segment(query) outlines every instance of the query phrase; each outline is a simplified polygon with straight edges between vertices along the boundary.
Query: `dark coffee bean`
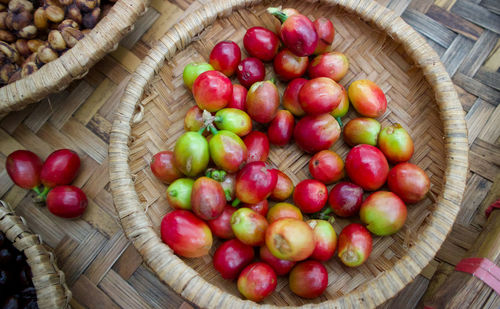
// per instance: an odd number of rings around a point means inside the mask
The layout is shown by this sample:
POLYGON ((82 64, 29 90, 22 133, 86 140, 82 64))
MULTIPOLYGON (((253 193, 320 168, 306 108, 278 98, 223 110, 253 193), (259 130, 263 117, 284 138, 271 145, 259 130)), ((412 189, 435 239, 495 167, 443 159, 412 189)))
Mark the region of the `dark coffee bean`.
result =
POLYGON ((11 252, 6 248, 4 248, 0 250, 0 265, 6 265, 10 263, 13 259, 13 256, 11 252))
POLYGON ((38 309, 38 306, 36 300, 33 300, 29 302, 23 307, 26 309, 38 309))
POLYGON ((25 299, 26 300, 30 300, 35 299, 36 301, 36 289, 33 287, 27 287, 21 291, 21 298, 25 299))
POLYGON ((25 269, 22 269, 19 273, 18 277, 18 281, 21 286, 24 287, 29 286, 31 282, 31 279, 28 275, 25 269))
POLYGON ((7 287, 7 285, 9 282, 10 276, 7 271, 3 270, 0 270, 0 286, 2 289, 7 287))
POLYGON ((18 299, 14 296, 12 296, 8 298, 7 299, 4 303, 2 309, 17 309, 19 308, 19 304, 18 299))
POLYGON ((15 255, 15 261, 16 265, 21 266, 23 266, 25 263, 25 258, 23 254, 22 253, 20 254, 15 255))

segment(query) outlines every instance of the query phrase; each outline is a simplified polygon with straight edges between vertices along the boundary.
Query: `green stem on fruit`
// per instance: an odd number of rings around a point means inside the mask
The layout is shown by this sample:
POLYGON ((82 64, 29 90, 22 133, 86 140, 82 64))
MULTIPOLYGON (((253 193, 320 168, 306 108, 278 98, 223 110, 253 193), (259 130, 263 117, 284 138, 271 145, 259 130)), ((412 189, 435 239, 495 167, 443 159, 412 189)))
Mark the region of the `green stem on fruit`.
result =
POLYGON ((201 129, 196 132, 201 135, 202 135, 205 129, 205 127, 202 127, 201 129))
POLYGON ((329 215, 333 210, 329 207, 327 207, 327 208, 320 212, 314 217, 317 217, 318 219, 325 220, 331 220, 329 219, 334 217, 330 215, 329 215))
POLYGON ((276 80, 274 77, 269 80, 269 81, 273 83, 274 84, 276 84, 276 80))
POLYGON ((226 175, 226 172, 222 170, 216 170, 212 172, 212 178, 217 181, 219 182, 223 182, 226 175))
POLYGON ((236 207, 242 202, 237 198, 235 198, 231 205, 234 207, 236 207))
POLYGON ((207 170, 206 175, 205 173, 206 176, 219 182, 223 182, 227 174, 224 170, 220 170, 210 169, 211 170, 207 170))
POLYGON ((50 187, 44 187, 44 189, 41 193, 40 195, 45 199, 48 193, 51 189, 50 187))
POLYGON ((34 187, 33 190, 37 193, 37 197, 33 199, 36 204, 43 205, 46 200, 48 192, 52 189, 49 187, 45 187, 44 185, 44 188, 42 192, 41 193, 38 187, 35 189, 34 187))
POLYGON ((341 119, 341 117, 337 116, 339 117, 335 117, 335 118, 339 124, 339 125, 342 129, 343 126, 343 123, 341 119))
POLYGON ((231 193, 229 189, 228 189, 224 190, 224 191, 226 199, 227 202, 231 201, 232 198, 231 193))
POLYGON ((267 9, 267 12, 273 15, 279 19, 282 23, 285 22, 288 17, 285 13, 280 10, 280 8, 275 7, 271 7, 267 9))
POLYGON ((35 187, 31 189, 34 191, 39 195, 41 194, 40 190, 39 190, 38 186, 35 187))
POLYGON ((210 131, 213 135, 215 135, 219 132, 218 131, 213 125, 209 125, 208 127, 210 131))

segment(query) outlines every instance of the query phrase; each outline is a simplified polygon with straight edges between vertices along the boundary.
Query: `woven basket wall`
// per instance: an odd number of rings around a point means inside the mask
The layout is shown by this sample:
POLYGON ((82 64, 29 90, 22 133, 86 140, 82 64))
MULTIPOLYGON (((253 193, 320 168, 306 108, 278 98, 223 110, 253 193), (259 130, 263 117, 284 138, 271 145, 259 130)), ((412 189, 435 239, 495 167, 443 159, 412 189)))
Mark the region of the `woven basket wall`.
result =
MULTIPOLYGON (((345 268, 336 257, 325 263, 330 276, 327 291, 319 298, 308 300, 296 296, 289 290, 287 277, 279 277, 276 291, 262 303, 281 306, 318 303, 325 307, 374 307, 392 297, 407 284, 412 281, 433 257, 450 231, 461 203, 468 165, 468 146, 464 115, 451 81, 437 55, 415 31, 390 11, 369 0, 333 0, 321 2, 291 1, 286 2, 274 1, 263 5, 255 1, 232 0, 213 2, 189 16, 170 30, 150 52, 135 72, 124 94, 113 125, 110 148, 110 169, 111 187, 115 205, 126 234, 158 277, 187 299, 203 307, 224 308, 259 305, 240 298, 235 282, 225 280, 213 269, 211 256, 195 259, 178 258, 159 238, 159 227, 162 217, 171 210, 164 196, 165 186, 155 179, 148 166, 152 155, 161 150, 172 150, 177 139, 183 132, 183 118, 187 110, 195 104, 191 94, 183 85, 182 72, 185 65, 193 61, 206 61, 213 46, 221 40, 234 40, 244 52, 242 41, 247 28, 260 25, 274 30, 275 19, 264 11, 269 6, 293 7, 313 19, 323 16, 332 20, 336 29, 334 49, 345 53, 351 62, 349 72, 340 83, 347 87, 354 80, 368 78, 380 85, 388 99, 388 111, 379 119, 384 127, 397 121, 406 128, 414 139, 416 152, 411 160, 427 171, 432 183, 430 197, 408 208, 408 219, 403 229, 391 237, 375 237, 373 253, 365 264, 357 268, 345 268)), ((310 157, 292 143, 285 147, 272 147, 268 163, 288 174, 296 185, 301 179, 310 178, 307 167, 310 157)), ((331 148, 345 158, 349 148, 340 140, 331 148)), ((338 234, 349 221, 338 219, 333 226, 338 234)), ((266 64, 267 79, 273 76, 272 64, 266 64)), ((343 122, 358 116, 352 109, 343 122)), ((277 83, 282 95, 285 84, 277 83)), ((211 255, 221 242, 217 241, 212 248, 211 255)))
POLYGON ((8 205, 3 201, 0 200, 0 229, 19 251, 23 252, 27 258, 27 262, 31 269, 33 282, 37 295, 37 302, 40 309, 59 308, 67 308, 71 297, 71 292, 66 285, 64 273, 57 266, 54 256, 42 243, 40 236, 32 233, 23 218, 15 215, 8 205))
POLYGON ((29 104, 41 100, 49 94, 63 90, 74 80, 84 77, 90 68, 109 52, 115 49, 122 38, 133 29, 133 25, 139 16, 144 13, 150 0, 118 0, 106 16, 93 28, 91 32, 59 58, 43 66, 36 72, 15 82, 0 88, 0 115, 16 110, 20 110, 29 104))

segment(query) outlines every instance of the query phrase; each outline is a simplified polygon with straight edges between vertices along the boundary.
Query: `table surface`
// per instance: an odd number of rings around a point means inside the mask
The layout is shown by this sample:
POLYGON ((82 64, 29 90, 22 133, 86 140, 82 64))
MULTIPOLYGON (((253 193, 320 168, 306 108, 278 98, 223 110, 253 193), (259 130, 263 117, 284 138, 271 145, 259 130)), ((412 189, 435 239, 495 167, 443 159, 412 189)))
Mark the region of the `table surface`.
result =
MULTIPOLYGON (((35 233, 39 233, 47 244, 53 248, 73 294, 71 305, 75 308, 146 308, 150 307, 187 308, 192 306, 156 278, 144 264, 141 257, 124 235, 115 213, 109 186, 107 149, 113 116, 132 73, 154 43, 177 21, 208 1, 174 0, 151 0, 151 7, 137 23, 133 32, 123 39, 117 50, 108 55, 94 67, 84 79, 75 82, 67 89, 21 111, 10 114, 0 120, 0 197, 11 205, 19 215, 24 216, 35 233), (27 191, 14 186, 4 169, 6 156, 11 152, 22 148, 30 149, 44 158, 55 149, 70 148, 77 150, 82 159, 83 168, 74 183, 85 191, 89 199, 89 207, 82 219, 69 221, 56 218, 43 209, 34 207, 27 191)), ((485 224, 485 200, 500 193, 500 15, 500 0, 377 0, 382 4, 392 9, 426 38, 440 56, 455 84, 465 112, 469 133, 470 155, 470 170, 461 212, 452 231, 435 258, 410 285, 381 307, 412 308, 417 306, 435 273, 452 269, 472 244, 485 224)), ((492 291, 482 296, 484 307, 499 308, 500 297, 492 291)))

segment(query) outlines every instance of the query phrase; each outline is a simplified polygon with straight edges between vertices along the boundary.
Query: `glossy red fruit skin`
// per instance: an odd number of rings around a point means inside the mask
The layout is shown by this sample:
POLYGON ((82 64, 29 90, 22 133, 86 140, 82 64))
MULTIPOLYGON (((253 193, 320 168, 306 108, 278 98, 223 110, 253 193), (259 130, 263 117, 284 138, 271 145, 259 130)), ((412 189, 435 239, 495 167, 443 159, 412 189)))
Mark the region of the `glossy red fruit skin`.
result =
POLYGON ((319 41, 314 54, 320 54, 329 51, 334 40, 335 34, 335 29, 332 22, 324 17, 320 17, 313 22, 314 27, 318 35, 319 41))
POLYGON ((153 155, 150 165, 151 170, 155 177, 167 184, 169 184, 175 180, 179 178, 183 177, 183 173, 179 171, 175 165, 174 157, 172 151, 163 151, 153 155))
POLYGON ((27 189, 31 189, 39 186, 41 182, 40 178, 40 174, 42 169, 43 163, 41 159, 37 155, 30 151, 26 150, 17 150, 8 155, 6 162, 6 169, 9 176, 16 185, 22 188, 27 189))
POLYGON ((340 127, 336 119, 328 114, 323 114, 319 115, 309 115, 302 118, 296 123, 294 130, 294 140, 301 149, 309 153, 314 153, 323 150, 329 149, 338 139, 340 135, 340 127))
POLYGON ((228 77, 234 74, 239 63, 241 59, 241 53, 240 49, 236 43, 232 41, 223 41, 215 45, 210 54, 209 58, 209 62, 215 70, 219 71, 228 77))
POLYGON ((340 259, 346 266, 353 267, 359 266, 367 260, 372 250, 372 237, 370 233, 363 225, 356 223, 351 223, 344 228, 339 235, 338 240, 338 255, 340 259))
POLYGON ((289 143, 292 137, 295 120, 293 115, 287 110, 279 110, 274 118, 269 125, 267 134, 269 138, 270 143, 279 146, 284 146, 289 143))
POLYGON ((383 92, 378 85, 373 82, 369 80, 356 80, 349 86, 348 91, 349 100, 358 113, 362 115, 367 117, 376 118, 381 116, 385 113, 387 106, 387 100, 383 92))
POLYGON ((392 192, 384 191, 377 191, 366 198, 362 204, 360 210, 360 218, 362 222, 366 224, 369 231, 378 236, 384 236, 391 235, 399 231, 406 221, 407 215, 407 208, 403 201, 398 196, 392 192))
POLYGON ((265 217, 267 215, 269 208, 269 204, 267 199, 265 199, 255 204, 249 204, 243 203, 242 206, 243 207, 249 208, 265 217))
POLYGON ((245 106, 247 93, 247 89, 241 85, 237 84, 233 84, 233 91, 232 98, 228 105, 225 107, 230 108, 236 108, 241 110, 245 110, 245 106))
POLYGON ((313 260, 307 260, 299 263, 291 270, 289 277, 289 288, 297 295, 304 298, 315 298, 323 294, 328 284, 328 273, 325 267, 320 262, 313 260))
POLYGON ((291 81, 288 85, 283 94, 282 102, 284 108, 288 110, 294 115, 298 117, 304 116, 305 112, 302 108, 299 101, 299 93, 303 86, 307 81, 306 79, 302 78, 296 78, 291 81))
POLYGON ((255 162, 256 161, 260 161, 265 162, 268 156, 270 147, 269 142, 267 135, 259 131, 251 131, 243 140, 247 148, 248 155, 247 156, 247 163, 255 162))
POLYGON ((286 174, 281 171, 276 169, 277 177, 277 183, 270 196, 271 199, 277 201, 283 201, 289 198, 292 194, 294 189, 294 185, 291 179, 286 174))
POLYGON ((233 239, 225 242, 218 247, 214 253, 213 262, 214 267, 221 275, 225 279, 231 280, 237 278, 240 273, 247 265, 251 263, 254 257, 254 251, 253 247, 244 244, 237 239, 233 239))
POLYGON ((296 14, 288 17, 283 23, 281 29, 281 38, 285 46, 298 56, 308 56, 313 54, 318 44, 318 35, 315 30, 312 22, 305 16, 301 14, 296 14))
POLYGON ((299 261, 307 259, 314 252, 314 235, 312 229, 304 221, 293 218, 281 218, 271 223, 266 230, 265 239, 266 246, 273 255, 278 258, 293 261, 299 261))
POLYGON ((269 197, 277 182, 277 173, 271 171, 267 169, 264 162, 260 161, 257 161, 246 164, 238 173, 236 179, 236 197, 242 202, 250 204, 255 204, 269 197))
POLYGON ((161 237, 164 243, 165 243, 173 250, 175 254, 185 257, 192 258, 207 255, 212 245, 212 234, 207 224, 195 216, 192 212, 185 210, 175 210, 167 214, 166 214, 161 223, 161 237))
POLYGON ((267 214, 267 220, 270 224, 280 219, 285 218, 295 218, 293 219, 303 220, 303 216, 299 208, 294 205, 288 203, 282 202, 283 203, 278 203, 271 207, 267 214))
POLYGON ((349 66, 349 62, 345 54, 338 52, 330 52, 323 54, 319 55, 310 62, 308 68, 308 73, 311 78, 326 77, 338 82, 347 74, 349 66))
POLYGON ((250 56, 257 58, 263 61, 271 61, 277 54, 280 42, 278 37, 271 31, 265 28, 261 27, 252 27, 247 30, 244 36, 243 41, 244 46, 250 56))
POLYGON ((211 220, 219 217, 222 213, 226 204, 226 199, 224 191, 220 183, 213 179, 206 177, 199 177, 193 184, 191 196, 191 204, 193 212, 200 218, 204 220, 211 220))
POLYGON ((327 261, 334 255, 337 244, 337 236, 335 231, 332 225, 326 220, 321 220, 313 219, 306 222, 313 230, 315 246, 315 248, 310 258, 320 261, 327 261))
POLYGON ((245 107, 248 114, 251 118, 253 120, 260 123, 270 123, 274 118, 278 110, 280 102, 278 90, 275 84, 270 81, 255 82, 250 88, 247 95, 247 98, 245 107))
POLYGON ((306 82, 301 89, 299 93, 299 101, 303 110, 310 115, 316 115, 325 113, 329 113, 339 105, 342 99, 342 87, 330 78, 322 77, 317 77, 306 82))
POLYGON ((284 275, 290 272, 293 267, 295 266, 296 262, 279 259, 274 256, 269 250, 266 246, 262 246, 259 251, 261 260, 271 266, 275 272, 278 276, 284 275))
POLYGON ((234 233, 237 239, 238 239, 243 243, 252 246, 260 246, 264 244, 265 238, 265 233, 269 224, 267 222, 265 217, 254 211, 248 208, 243 207, 238 209, 232 216, 231 221, 231 226, 234 233))
POLYGON ((62 185, 54 188, 50 191, 47 196, 46 203, 48 210, 53 214, 60 217, 65 218, 75 218, 81 216, 84 212, 88 205, 88 201, 86 196, 84 192, 80 189, 74 186, 62 185))
POLYGON ((229 173, 235 173, 245 164, 248 154, 246 146, 239 136, 232 132, 227 130, 219 130, 209 141, 209 145, 210 157, 217 167, 218 167, 229 173))
POLYGON ((311 179, 305 179, 296 185, 293 195, 294 204, 298 206, 303 213, 312 213, 320 211, 324 206, 328 198, 328 191, 325 185, 321 182, 317 180, 311 179))
POLYGON ((339 182, 334 186, 330 192, 328 202, 335 215, 342 217, 349 217, 358 214, 362 203, 363 195, 363 189, 359 186, 355 184, 348 182, 339 182))
POLYGON ((406 203, 416 203, 424 199, 430 187, 430 181, 425 171, 416 165, 406 162, 404 163, 399 163, 390 170, 387 181, 389 189, 398 196, 406 203))
MULTIPOLYGON (((277 19, 273 19, 272 22, 276 33, 280 34, 282 22, 278 17, 277 19)), ((298 13, 300 12, 293 8, 284 8, 280 11, 283 13, 287 16, 295 15, 296 14, 300 14, 298 13)))
POLYGON ((308 166, 311 174, 313 178, 322 182, 325 184, 330 184, 335 182, 339 180, 344 177, 344 163, 341 157, 336 153, 332 151, 328 150, 322 150, 314 155, 311 159, 308 166))
POLYGON ((277 283, 277 278, 275 272, 270 266, 262 262, 257 262, 247 266, 241 273, 237 282, 237 286, 240 293, 246 298, 255 302, 259 302, 269 295, 275 290, 277 283))
POLYGON ((349 178, 356 184, 362 187, 366 191, 374 191, 380 188, 386 181, 389 170, 389 166, 387 160, 381 151, 377 148, 373 146, 364 144, 360 144, 351 149, 346 158, 345 163, 345 170, 349 178))
POLYGON ((230 239, 235 237, 230 224, 232 215, 237 209, 229 205, 226 205, 223 210, 223 211, 217 218, 206 221, 212 233, 216 236, 223 239, 230 239))
POLYGON ((227 106, 232 99, 232 90, 233 88, 230 79, 220 72, 216 71, 206 71, 199 75, 194 82, 192 90, 196 102, 199 108, 211 112, 215 112, 227 106))
POLYGON ((396 164, 397 163, 409 161, 412 156, 414 151, 414 146, 413 141, 408 133, 398 122, 392 125, 383 129, 380 133, 378 137, 378 146, 387 158, 389 162, 396 164))
POLYGON ((203 112, 198 106, 193 106, 187 111, 185 116, 184 119, 184 129, 187 131, 198 131, 202 128, 204 124, 202 116, 203 112))
POLYGON ((297 56, 287 49, 284 49, 278 53, 274 59, 273 64, 274 70, 280 79, 286 81, 301 77, 306 72, 309 62, 308 57, 301 57, 297 56))
POLYGON ((352 147, 361 144, 368 144, 376 147, 379 134, 381 129, 381 125, 376 119, 364 117, 356 118, 351 120, 344 126, 343 130, 343 134, 344 140, 348 145, 352 147))
POLYGON ((259 81, 263 81, 265 77, 265 67, 263 63, 258 59, 254 57, 248 57, 240 62, 237 67, 237 77, 240 84, 247 88, 251 87, 254 83, 259 81))
POLYGON ((42 167, 40 178, 43 185, 50 188, 60 185, 66 185, 71 183, 77 175, 80 165, 80 158, 74 151, 67 149, 61 149, 53 152, 47 157, 42 167))

